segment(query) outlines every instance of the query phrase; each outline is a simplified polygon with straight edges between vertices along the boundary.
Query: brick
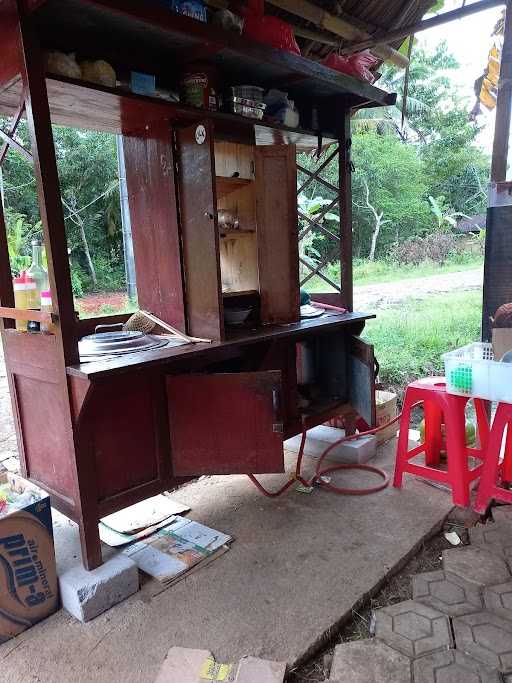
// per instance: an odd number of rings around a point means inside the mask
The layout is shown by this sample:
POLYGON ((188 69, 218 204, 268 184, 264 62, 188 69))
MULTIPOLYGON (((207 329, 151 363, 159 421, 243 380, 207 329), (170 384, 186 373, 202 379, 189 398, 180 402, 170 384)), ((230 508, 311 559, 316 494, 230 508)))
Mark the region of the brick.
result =
POLYGON ((444 652, 437 652, 413 661, 414 683, 501 683, 501 677, 498 671, 481 663, 466 655, 458 649, 444 652))
POLYGON ((413 577, 413 599, 451 616, 457 616, 483 610, 483 602, 480 588, 476 585, 466 581, 460 577, 441 570, 419 574, 413 577))
POLYGON ((511 578, 507 564, 504 559, 483 549, 476 546, 468 546, 461 548, 447 549, 443 551, 443 567, 445 571, 456 575, 469 582, 482 586, 504 583, 511 578))
POLYGON ((410 659, 377 639, 370 639, 341 644, 336 647, 329 680, 339 683, 411 683, 410 659))
POLYGON ((453 626, 455 637, 456 647, 479 661, 504 673, 512 673, 512 622, 502 618, 488 611, 483 611, 474 614, 453 618, 453 626))
POLYGON ((416 601, 411 600, 385 607, 376 611, 376 636, 390 646, 396 649, 405 655, 414 658, 441 649, 451 648, 453 645, 449 623, 447 616, 432 608, 416 601))

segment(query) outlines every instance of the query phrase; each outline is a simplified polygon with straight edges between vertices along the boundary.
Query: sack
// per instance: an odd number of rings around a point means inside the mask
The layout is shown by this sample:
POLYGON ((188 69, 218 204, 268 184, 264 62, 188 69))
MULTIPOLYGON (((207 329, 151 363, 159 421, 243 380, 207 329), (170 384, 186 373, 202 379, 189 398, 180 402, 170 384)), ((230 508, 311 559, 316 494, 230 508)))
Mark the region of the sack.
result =
POLYGON ((264 15, 263 0, 250 0, 247 9, 244 14, 244 20, 243 35, 246 35, 258 42, 267 44, 279 49, 300 55, 300 49, 295 39, 292 27, 284 21, 276 17, 268 15, 264 15))
POLYGON ((370 69, 378 64, 381 60, 373 55, 367 50, 347 56, 344 56, 332 53, 323 60, 322 64, 337 71, 345 73, 361 80, 373 84, 375 80, 376 76, 370 69))

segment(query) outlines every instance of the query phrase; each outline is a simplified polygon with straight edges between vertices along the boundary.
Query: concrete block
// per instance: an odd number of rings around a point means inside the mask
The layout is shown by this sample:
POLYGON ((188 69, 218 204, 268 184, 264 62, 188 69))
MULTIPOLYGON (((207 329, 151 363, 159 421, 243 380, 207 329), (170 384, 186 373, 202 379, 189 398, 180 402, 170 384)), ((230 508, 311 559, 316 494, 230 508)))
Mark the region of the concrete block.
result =
POLYGON ((386 683, 411 683, 410 659, 376 639, 344 643, 336 647, 329 680, 337 683, 386 683))
POLYGON ((453 618, 453 627, 457 649, 489 666, 497 669, 503 673, 512 673, 512 622, 487 611, 483 611, 474 614, 453 618))
POLYGON ((461 548, 456 548, 443 550, 443 566, 445 571, 459 576, 467 581, 481 586, 498 584, 507 582, 510 578, 510 573, 504 559, 496 555, 490 553, 476 546, 468 546, 461 548))
POLYGON ((376 610, 376 637, 408 657, 415 658, 438 650, 453 648, 453 643, 449 621, 448 617, 440 612, 416 601, 410 600, 376 610))
POLYGON ((83 622, 89 621, 139 590, 139 574, 137 566, 131 559, 120 554, 107 546, 102 545, 104 564, 92 571, 84 570, 82 563, 79 535, 77 525, 53 509, 53 525, 58 575, 62 606, 75 617, 83 622))
POLYGON ((276 662, 259 659, 254 657, 246 656, 241 659, 239 665, 236 678, 236 683, 282 683, 286 672, 286 662, 276 662))
POLYGON ((421 602, 450 616, 459 616, 483 609, 483 602, 480 588, 476 585, 467 581, 456 575, 441 570, 418 574, 413 577, 413 596, 414 600, 421 602))
POLYGON ((459 650, 453 650, 444 652, 437 652, 414 661, 413 666, 415 683, 500 683, 502 679, 499 672, 469 657, 459 650))
POLYGON ((164 661, 157 677, 154 683, 200 683, 201 671, 208 661, 212 656, 210 652, 205 650, 200 650, 178 647, 172 647, 169 651, 164 661))
MULTIPOLYGON (((376 455, 377 440, 375 436, 370 435, 356 440, 343 443, 335 447, 328 455, 326 460, 344 463, 362 463, 366 462, 376 455)), ((304 451, 305 455, 315 458, 319 458, 325 450, 325 449, 344 436, 344 431, 336 428, 321 425, 309 430, 308 431, 304 451)), ((301 437, 300 435, 286 441, 284 445, 285 449, 296 452, 300 449, 301 437)))

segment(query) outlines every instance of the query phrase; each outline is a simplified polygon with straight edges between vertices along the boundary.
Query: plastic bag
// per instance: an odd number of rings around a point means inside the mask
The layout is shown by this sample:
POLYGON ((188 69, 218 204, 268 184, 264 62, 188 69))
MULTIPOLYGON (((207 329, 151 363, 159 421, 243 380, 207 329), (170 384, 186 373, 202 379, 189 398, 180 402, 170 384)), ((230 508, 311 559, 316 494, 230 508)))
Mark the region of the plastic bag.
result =
POLYGON ((263 0, 250 0, 247 8, 244 13, 244 20, 243 35, 246 35, 256 41, 270 45, 276 48, 300 55, 300 49, 295 39, 292 27, 284 21, 274 16, 268 15, 264 15, 264 5, 263 0))
POLYGON ((97 60, 95 61, 87 61, 81 62, 82 78, 87 81, 93 82, 102 85, 112 87, 116 87, 116 74, 112 66, 107 62, 103 60, 97 60))
POLYGON ((80 79, 81 77, 81 71, 80 67, 76 61, 74 54, 67 54, 56 51, 52 51, 47 54, 47 71, 52 74, 65 76, 66 77, 80 79))
POLYGON ((361 80, 373 84, 375 80, 376 76, 370 69, 378 64, 381 60, 373 55, 367 50, 347 56, 344 56, 332 53, 323 60, 322 64, 337 71, 345 73, 361 80))

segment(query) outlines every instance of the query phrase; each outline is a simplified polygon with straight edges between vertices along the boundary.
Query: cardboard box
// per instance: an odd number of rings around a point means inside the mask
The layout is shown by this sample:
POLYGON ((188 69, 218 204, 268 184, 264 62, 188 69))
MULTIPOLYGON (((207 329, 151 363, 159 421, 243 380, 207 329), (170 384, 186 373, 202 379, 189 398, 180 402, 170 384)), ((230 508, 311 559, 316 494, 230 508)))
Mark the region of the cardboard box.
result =
POLYGON ((54 548, 50 499, 46 493, 14 474, 0 476, 0 642, 5 642, 55 612, 59 606, 58 587, 54 548))
POLYGON ((500 361, 504 354, 508 351, 512 350, 512 328, 494 328, 492 331, 492 342, 494 357, 495 361, 500 361))

